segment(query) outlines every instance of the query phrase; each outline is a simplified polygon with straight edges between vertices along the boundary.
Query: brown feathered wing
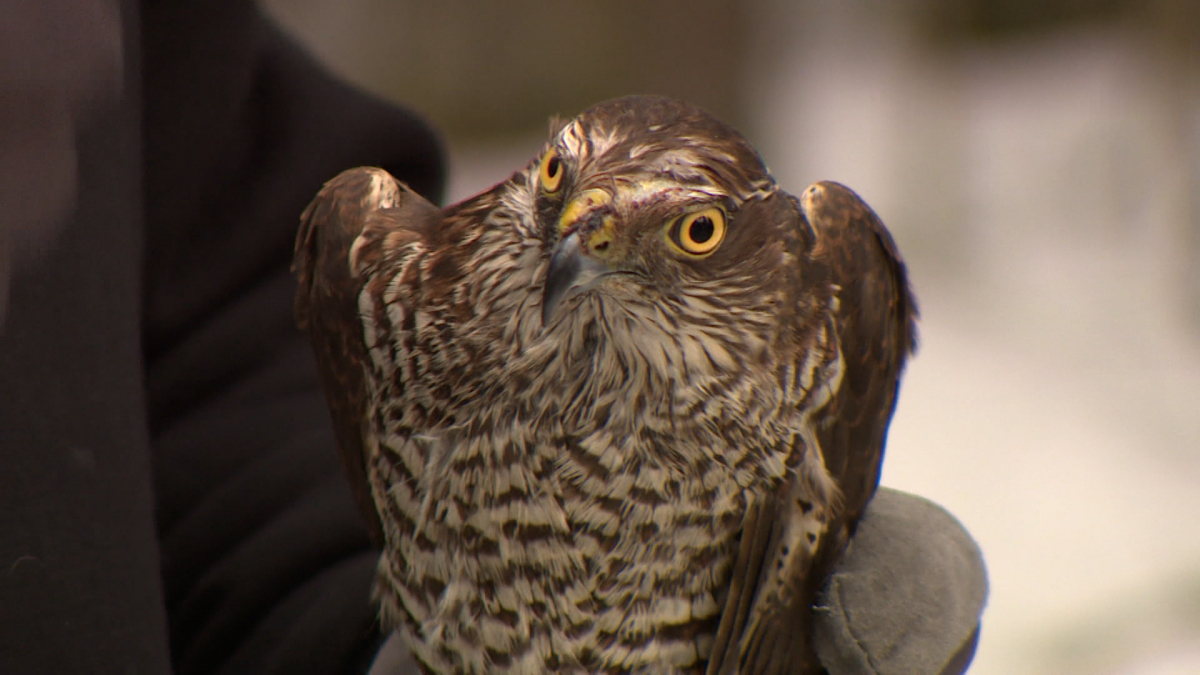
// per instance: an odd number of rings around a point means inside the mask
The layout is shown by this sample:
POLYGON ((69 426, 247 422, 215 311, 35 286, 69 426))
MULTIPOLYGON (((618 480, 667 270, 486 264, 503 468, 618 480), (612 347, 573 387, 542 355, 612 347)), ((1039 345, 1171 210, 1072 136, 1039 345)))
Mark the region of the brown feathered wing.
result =
POLYGON ((826 267, 832 300, 830 305, 843 362, 841 383, 832 399, 815 415, 816 439, 822 453, 825 467, 841 494, 823 515, 803 498, 808 488, 796 478, 778 494, 752 505, 747 513, 729 595, 714 644, 708 673, 751 675, 815 675, 823 672, 812 643, 813 606, 877 487, 888 425, 895 405, 900 375, 907 357, 915 350, 917 308, 907 281, 906 269, 892 238, 875 213, 854 192, 837 183, 823 182, 811 185, 795 203, 798 213, 809 222, 817 239, 810 264, 826 267), (798 550, 787 548, 802 521, 805 525, 798 550))
POLYGON ((435 227, 441 216, 439 209, 380 168, 358 168, 345 171, 328 182, 304 211, 296 243, 293 267, 299 282, 294 308, 298 325, 309 332, 325 390, 339 446, 355 497, 369 528, 374 543, 383 546, 383 528, 368 484, 364 440, 369 419, 365 369, 369 363, 358 301, 366 280, 361 272, 368 262, 360 259, 362 252, 376 253, 380 237, 435 227))

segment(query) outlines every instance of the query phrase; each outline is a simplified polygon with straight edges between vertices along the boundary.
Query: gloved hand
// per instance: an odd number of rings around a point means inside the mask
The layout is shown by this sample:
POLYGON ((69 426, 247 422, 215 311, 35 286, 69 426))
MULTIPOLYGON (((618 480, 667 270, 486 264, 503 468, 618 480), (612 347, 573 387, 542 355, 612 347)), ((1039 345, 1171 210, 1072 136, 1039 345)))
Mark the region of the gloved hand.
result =
MULTIPOLYGON (((845 554, 818 601, 815 642, 817 651, 830 675, 958 675, 964 672, 973 655, 988 590, 985 566, 979 548, 959 522, 942 508, 923 498, 887 488, 880 488, 870 503, 845 554)), ((405 675, 419 672, 401 640, 394 634, 381 649, 369 675, 405 675)))
POLYGON ((986 571, 979 548, 959 522, 941 507, 923 498, 887 488, 880 488, 867 508, 852 541, 819 599, 815 628, 815 648, 830 675, 957 675, 964 672, 973 655, 988 590, 986 571))

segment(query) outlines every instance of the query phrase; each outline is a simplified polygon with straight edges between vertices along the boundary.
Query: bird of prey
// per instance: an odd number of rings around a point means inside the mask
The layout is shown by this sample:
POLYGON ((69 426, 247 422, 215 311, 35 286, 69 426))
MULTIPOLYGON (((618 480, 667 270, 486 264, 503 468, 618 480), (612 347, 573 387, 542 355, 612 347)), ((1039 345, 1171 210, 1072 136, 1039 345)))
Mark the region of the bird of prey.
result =
POLYGON ((298 321, 311 335, 346 464, 382 551, 374 593, 385 627, 399 629, 426 673, 822 673, 811 639, 814 601, 877 486, 885 438, 905 360, 914 347, 916 308, 895 243, 876 215, 855 193, 837 183, 817 182, 797 198, 781 190, 750 143, 723 122, 691 105, 660 97, 629 97, 602 103, 555 127, 541 153, 503 184, 441 210, 379 168, 350 169, 328 182, 303 214, 295 252, 298 321))

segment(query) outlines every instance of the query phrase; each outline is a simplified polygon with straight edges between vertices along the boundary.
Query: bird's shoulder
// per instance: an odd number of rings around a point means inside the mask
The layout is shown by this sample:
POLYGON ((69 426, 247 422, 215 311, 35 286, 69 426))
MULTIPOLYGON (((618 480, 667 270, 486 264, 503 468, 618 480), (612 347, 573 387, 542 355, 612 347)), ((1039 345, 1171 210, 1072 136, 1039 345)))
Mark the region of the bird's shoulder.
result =
POLYGON ((382 169, 362 167, 346 170, 325 184, 302 214, 295 247, 293 268, 298 281, 295 304, 297 324, 308 331, 326 392, 338 442, 356 498, 376 542, 382 543, 382 528, 367 483, 365 447, 368 389, 363 367, 369 363, 367 337, 360 305, 363 294, 378 298, 379 270, 408 267, 401 263, 423 247, 437 229, 439 209, 382 169))

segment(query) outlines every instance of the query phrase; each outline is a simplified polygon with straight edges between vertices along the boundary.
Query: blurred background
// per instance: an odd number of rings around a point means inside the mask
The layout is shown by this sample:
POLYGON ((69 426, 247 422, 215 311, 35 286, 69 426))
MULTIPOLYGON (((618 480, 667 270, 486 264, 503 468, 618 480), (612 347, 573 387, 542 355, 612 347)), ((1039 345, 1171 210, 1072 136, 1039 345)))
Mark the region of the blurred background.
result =
POLYGON ((1155 675, 1200 673, 1200 4, 1191 0, 813 0, 575 1, 263 0, 266 9, 337 73, 430 119, 445 135, 451 158, 450 200, 460 199, 504 179, 534 156, 552 115, 571 116, 599 100, 631 93, 664 93, 701 104, 742 129, 761 151, 782 185, 796 194, 815 179, 847 183, 873 205, 900 241, 922 306, 922 349, 907 374, 890 439, 882 482, 938 500, 970 528, 986 555, 993 587, 973 674, 1155 675))

